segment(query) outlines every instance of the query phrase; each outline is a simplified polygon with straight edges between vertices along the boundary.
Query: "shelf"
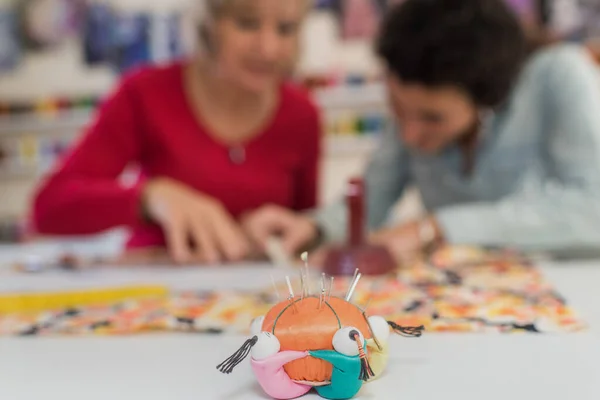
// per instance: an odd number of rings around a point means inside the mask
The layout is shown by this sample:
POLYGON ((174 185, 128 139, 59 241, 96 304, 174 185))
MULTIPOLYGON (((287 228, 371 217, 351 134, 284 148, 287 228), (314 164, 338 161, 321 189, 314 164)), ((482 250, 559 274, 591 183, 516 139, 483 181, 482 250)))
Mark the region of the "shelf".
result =
POLYGON ((330 136, 326 138, 326 146, 325 144, 326 155, 331 157, 342 156, 367 155, 373 152, 378 144, 380 135, 378 134, 372 134, 365 136, 358 136, 348 134, 350 135, 342 135, 330 136))
POLYGON ((38 180, 42 175, 43 177, 43 172, 39 168, 33 167, 24 167, 16 171, 12 170, 0 169, 0 181, 34 181, 38 180))
POLYGON ((0 136, 5 135, 13 135, 25 133, 37 134, 49 131, 79 130, 89 122, 93 113, 93 110, 79 110, 52 114, 43 114, 8 116, 0 117, 0 136))
POLYGON ((350 86, 341 86, 314 90, 314 96, 315 100, 322 108, 326 110, 350 108, 356 108, 361 109, 370 107, 383 108, 387 108, 387 96, 385 86, 381 83, 369 83, 369 84, 350 86))

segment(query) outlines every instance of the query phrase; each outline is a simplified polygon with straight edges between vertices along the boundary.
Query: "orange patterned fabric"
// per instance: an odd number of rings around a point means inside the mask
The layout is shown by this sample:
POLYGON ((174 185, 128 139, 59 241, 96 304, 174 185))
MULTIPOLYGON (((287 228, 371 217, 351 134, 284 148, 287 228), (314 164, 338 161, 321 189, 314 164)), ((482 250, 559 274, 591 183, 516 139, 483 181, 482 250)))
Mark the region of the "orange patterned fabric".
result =
MULTIPOLYGON (((509 253, 487 252, 474 248, 443 248, 425 260, 400 269, 395 275, 383 278, 363 277, 356 288, 352 302, 362 308, 367 307, 368 315, 380 315, 403 326, 425 326, 426 332, 511 333, 534 332, 577 332, 587 328, 586 324, 547 280, 540 269, 524 258, 509 253)), ((274 314, 288 306, 287 302, 279 302, 273 287, 266 282, 265 289, 254 292, 232 291, 216 291, 173 293, 170 298, 135 300, 114 304, 101 304, 79 308, 78 313, 66 315, 64 310, 52 310, 38 314, 0 314, 0 334, 61 335, 83 335, 98 334, 127 335, 154 332, 177 331, 248 334, 253 317, 268 314, 267 323, 274 324, 274 314)), ((275 326, 277 335, 285 346, 307 348, 330 345, 332 335, 337 326, 331 312, 324 309, 317 313, 303 311, 318 309, 318 299, 304 299, 297 316, 290 309, 284 312, 275 326), (305 330, 310 333, 319 328, 319 334, 298 335, 305 330)), ((368 339, 370 332, 360 321, 358 307, 342 303, 350 280, 335 278, 330 303, 341 319, 342 325, 355 324, 368 339)), ((327 376, 326 366, 305 366, 297 367, 315 380, 327 376)), ((283 282, 280 293, 287 289, 283 282)))

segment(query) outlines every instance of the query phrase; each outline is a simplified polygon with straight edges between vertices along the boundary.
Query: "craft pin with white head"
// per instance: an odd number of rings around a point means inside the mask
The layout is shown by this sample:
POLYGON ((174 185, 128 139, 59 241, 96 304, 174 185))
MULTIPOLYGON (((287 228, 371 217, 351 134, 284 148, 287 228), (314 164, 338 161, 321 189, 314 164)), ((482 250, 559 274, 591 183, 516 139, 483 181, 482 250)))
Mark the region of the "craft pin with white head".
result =
POLYGON ((330 281, 328 289, 328 302, 330 301, 332 292, 333 290, 334 281, 334 277, 332 275, 330 278, 330 281))
POLYGON ((304 263, 305 277, 304 276, 305 282, 306 296, 310 296, 310 280, 309 271, 308 258, 308 254, 307 252, 303 252, 301 256, 301 258, 304 263))

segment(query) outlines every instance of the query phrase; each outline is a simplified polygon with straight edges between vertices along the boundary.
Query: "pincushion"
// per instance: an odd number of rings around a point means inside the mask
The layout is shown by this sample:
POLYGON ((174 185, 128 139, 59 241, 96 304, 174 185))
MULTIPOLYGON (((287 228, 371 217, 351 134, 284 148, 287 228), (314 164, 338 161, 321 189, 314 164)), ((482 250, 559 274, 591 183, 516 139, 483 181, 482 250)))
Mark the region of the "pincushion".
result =
POLYGON ((303 285, 302 295, 295 297, 290 284, 290 297, 272 307, 266 315, 256 318, 251 325, 251 337, 236 352, 216 367, 222 372, 228 374, 250 354, 251 364, 255 376, 265 393, 276 399, 290 399, 299 397, 314 389, 321 397, 329 399, 350 399, 356 395, 364 383, 376 378, 384 371, 387 363, 388 341, 391 330, 405 336, 420 337, 424 327, 402 327, 379 316, 368 316, 366 312, 350 302, 353 290, 362 275, 356 274, 345 299, 326 295, 322 282, 320 296, 310 295, 303 285))

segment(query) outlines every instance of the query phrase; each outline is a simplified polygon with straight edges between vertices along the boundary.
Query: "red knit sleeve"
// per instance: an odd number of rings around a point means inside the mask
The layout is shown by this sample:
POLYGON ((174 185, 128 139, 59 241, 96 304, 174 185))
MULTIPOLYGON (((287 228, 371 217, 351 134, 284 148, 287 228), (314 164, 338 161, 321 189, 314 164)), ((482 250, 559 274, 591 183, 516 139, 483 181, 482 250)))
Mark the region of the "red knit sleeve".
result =
POLYGON ((38 233, 64 235, 91 234, 117 227, 135 224, 139 221, 139 187, 124 187, 119 183, 118 178, 128 164, 139 159, 141 146, 141 114, 137 111, 141 104, 135 98, 134 76, 126 79, 101 107, 94 121, 84 134, 82 139, 49 175, 41 185, 34 198, 32 214, 32 226, 38 233))
POLYGON ((317 108, 311 104, 308 111, 303 116, 299 126, 303 127, 300 133, 304 143, 302 147, 304 150, 302 165, 296 176, 295 189, 296 197, 295 210, 302 211, 315 208, 317 206, 319 194, 318 191, 320 171, 322 130, 320 114, 317 108))

